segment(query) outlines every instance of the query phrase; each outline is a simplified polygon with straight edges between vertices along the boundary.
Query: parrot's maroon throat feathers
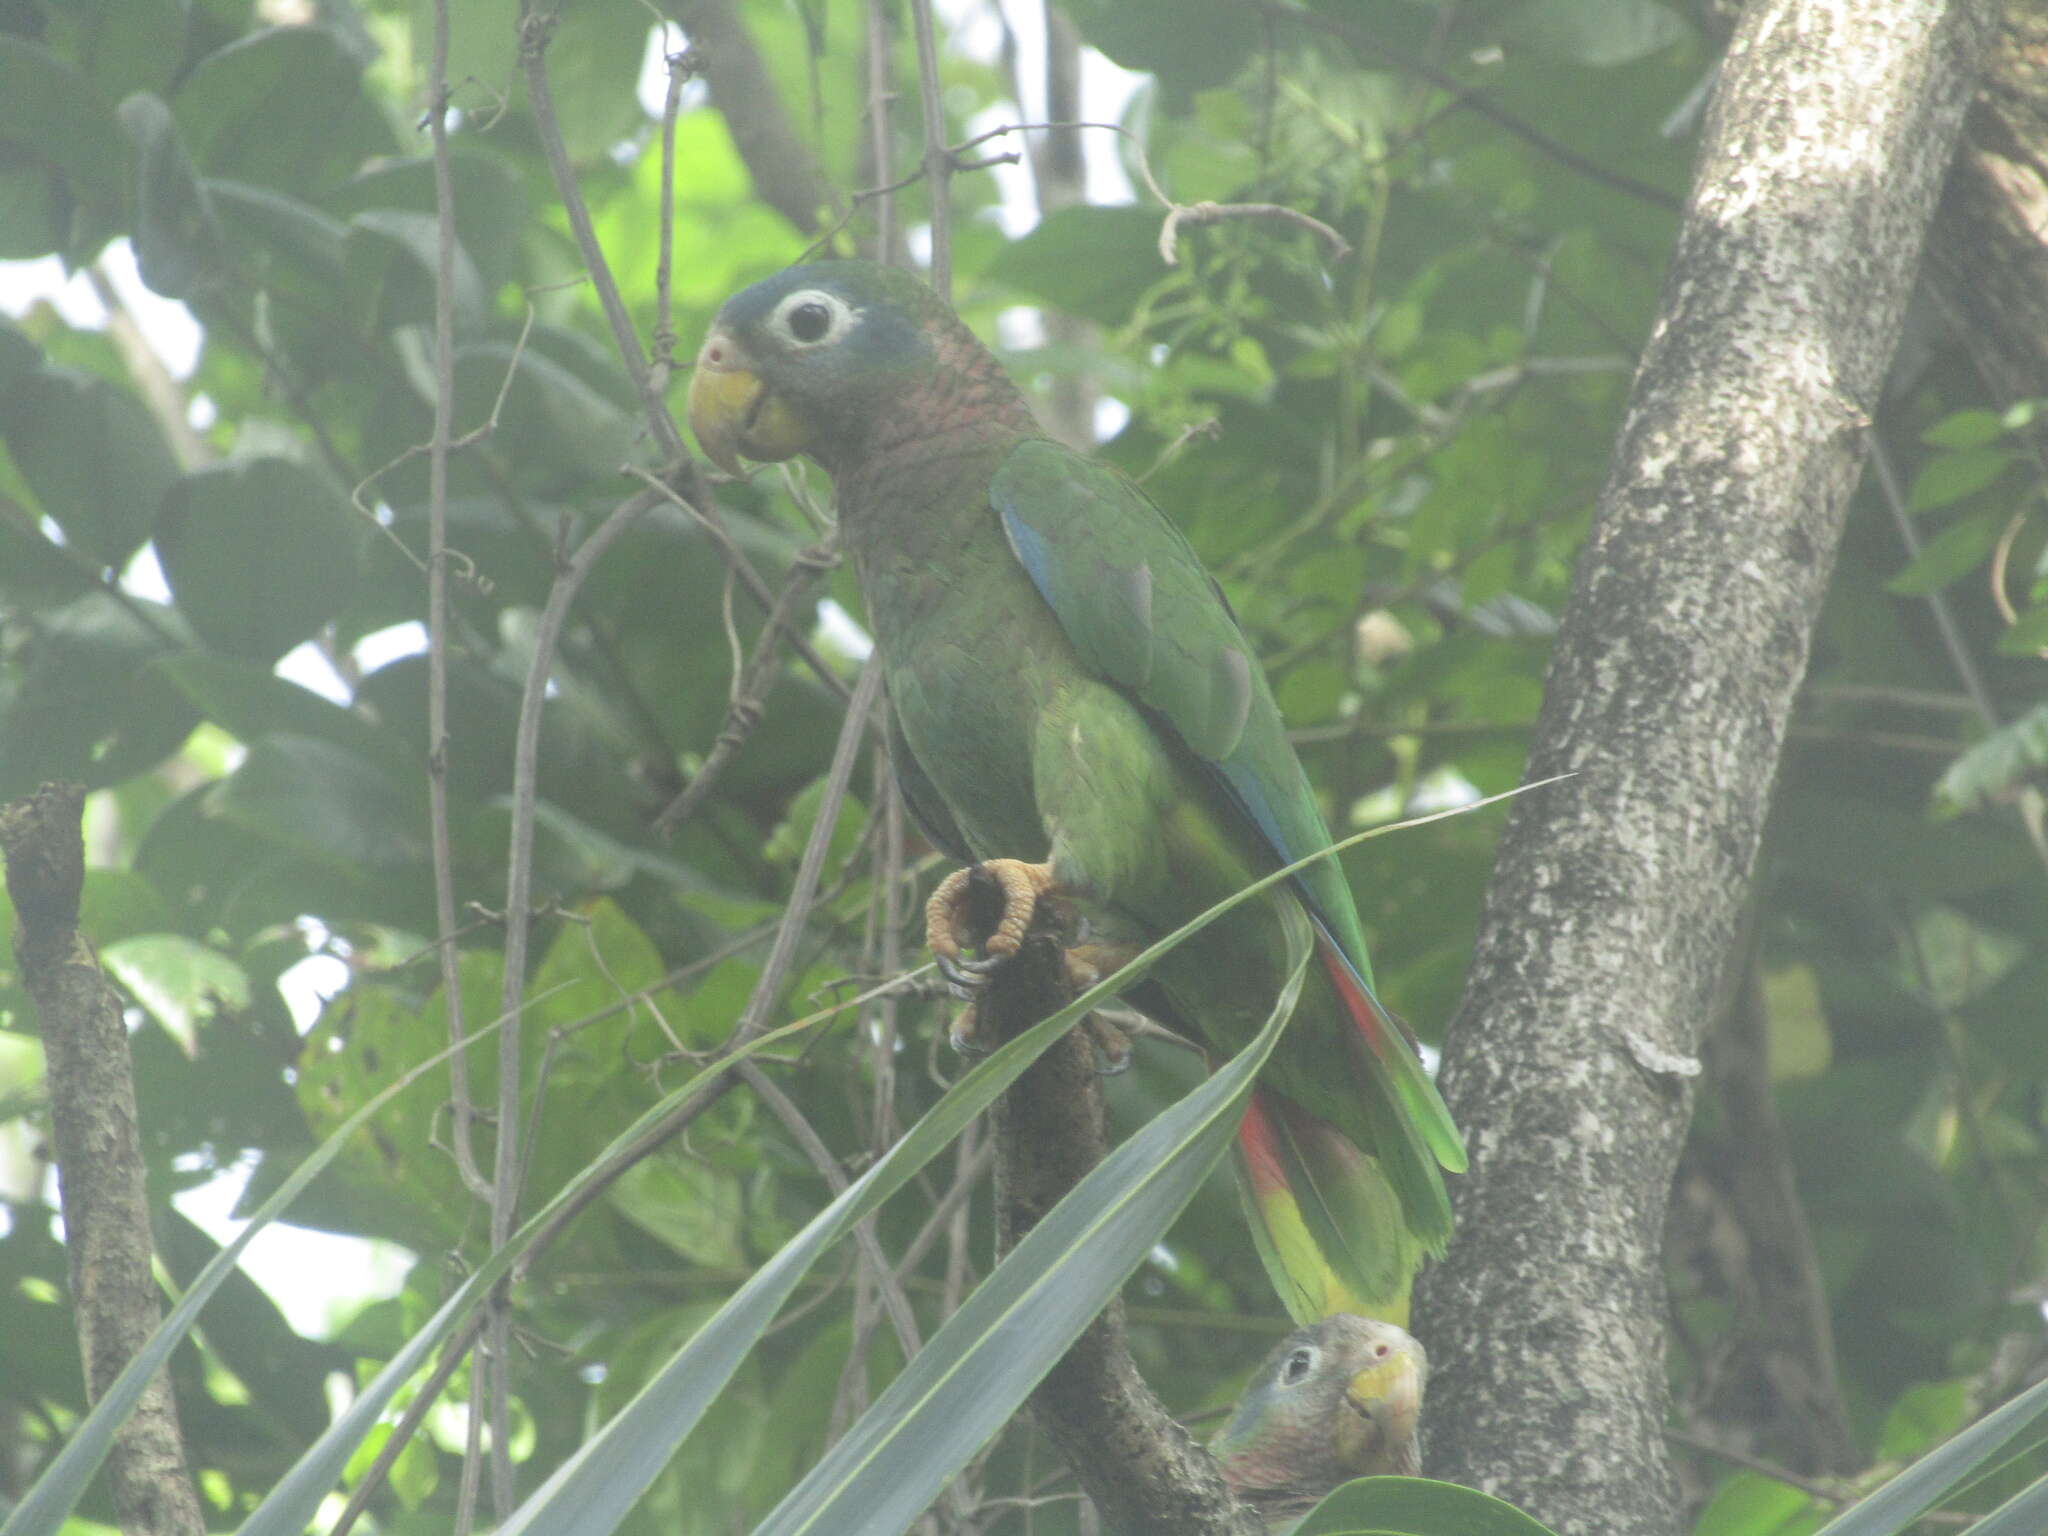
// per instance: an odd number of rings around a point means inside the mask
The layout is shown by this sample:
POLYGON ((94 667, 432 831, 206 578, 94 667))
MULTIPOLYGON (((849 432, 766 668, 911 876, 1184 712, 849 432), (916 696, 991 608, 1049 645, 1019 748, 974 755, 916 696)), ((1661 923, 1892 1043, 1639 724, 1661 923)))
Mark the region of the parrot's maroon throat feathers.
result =
POLYGON ((1041 430, 1027 402, 995 357, 950 312, 932 317, 934 356, 930 366, 908 381, 865 425, 865 433, 837 448, 826 466, 835 476, 856 475, 907 460, 927 462, 960 450, 982 447, 992 438, 1038 435, 1041 430))

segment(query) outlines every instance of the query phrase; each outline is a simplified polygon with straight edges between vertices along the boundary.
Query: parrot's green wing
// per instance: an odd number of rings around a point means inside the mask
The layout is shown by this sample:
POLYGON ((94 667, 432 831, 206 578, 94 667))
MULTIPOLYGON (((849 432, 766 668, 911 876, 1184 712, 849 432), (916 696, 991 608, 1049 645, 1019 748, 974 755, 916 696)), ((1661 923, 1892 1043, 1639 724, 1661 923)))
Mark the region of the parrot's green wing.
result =
MULTIPOLYGON (((1137 486, 1119 473, 1048 439, 1030 439, 1013 449, 992 479, 989 493, 1013 550, 1087 666, 1120 687, 1173 729, 1280 863, 1290 863, 1329 845, 1330 839, 1265 678, 1223 596, 1180 531, 1137 486)), ((1374 997, 1361 928, 1340 866, 1329 858, 1295 876, 1301 897, 1360 996, 1360 1020, 1374 1060, 1410 1129, 1446 1169, 1462 1171, 1466 1156, 1455 1125, 1404 1032, 1374 997)))
POLYGON ((976 861, 967 840, 929 775, 910 749, 892 705, 885 710, 886 736, 890 759, 900 793, 916 824, 935 848, 959 862, 969 864, 976 861))

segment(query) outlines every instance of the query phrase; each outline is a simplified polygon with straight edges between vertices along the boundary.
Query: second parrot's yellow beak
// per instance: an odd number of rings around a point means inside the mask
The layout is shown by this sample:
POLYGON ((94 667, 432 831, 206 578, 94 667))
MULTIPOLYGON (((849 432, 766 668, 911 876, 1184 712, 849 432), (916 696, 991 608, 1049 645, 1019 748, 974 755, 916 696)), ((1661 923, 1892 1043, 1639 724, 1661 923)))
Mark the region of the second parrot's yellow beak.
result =
POLYGON ((1415 1435, 1421 1408, 1422 1378, 1413 1355, 1398 1351, 1358 1372, 1347 1386, 1346 1399, 1355 1415, 1342 1416, 1338 1434, 1340 1455, 1351 1465, 1362 1465, 1389 1446, 1401 1444, 1415 1435))
POLYGON ((744 350, 725 332, 714 329, 698 354, 688 398, 688 417, 703 451, 719 468, 736 477, 744 473, 740 455, 759 461, 780 461, 796 455, 809 444, 809 424, 762 381, 744 350))

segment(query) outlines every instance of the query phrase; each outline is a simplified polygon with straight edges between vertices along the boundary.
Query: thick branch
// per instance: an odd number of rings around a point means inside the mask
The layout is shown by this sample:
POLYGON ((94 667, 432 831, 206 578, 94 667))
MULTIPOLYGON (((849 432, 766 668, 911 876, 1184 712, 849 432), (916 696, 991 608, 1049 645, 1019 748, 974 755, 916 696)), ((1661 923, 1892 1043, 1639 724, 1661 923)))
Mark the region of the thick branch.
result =
POLYGON ((1874 408, 1937 193, 1995 14, 1989 0, 1760 0, 1746 8, 1721 73, 1691 200, 1553 660, 1528 773, 1577 777, 1516 803, 1490 887, 1466 1000, 1446 1046, 1444 1090, 1472 1142, 1473 1170, 1456 1193, 1461 1237, 1422 1291, 1421 1329, 1433 1356, 1431 1470, 1505 1495, 1562 1532, 1668 1534, 1677 1528, 1666 1453, 1660 1237, 1670 1181, 1690 1106, 1692 1058, 1745 897, 1767 799, 1874 408))
POLYGON ((801 233, 810 234, 823 227, 838 200, 809 146, 800 137, 765 62, 731 0, 679 0, 674 10, 691 45, 703 54, 702 72, 759 197, 780 213, 801 233))
MULTIPOLYGON (((83 878, 82 787, 47 784, 34 795, 0 808, 0 850, 4 850, 8 888, 18 919, 16 950, 23 980, 36 1005, 43 1047, 71 1283, 88 1396, 96 1402, 161 1321, 132 1067, 122 1007, 76 927, 83 878)), ((127 1536, 203 1536, 207 1525, 187 1467, 168 1378, 159 1373, 117 1434, 108 1461, 114 1503, 127 1536)))
MULTIPOLYGON (((1121 1301, 1114 1299, 1033 1392, 1032 1411, 1112 1530, 1130 1536, 1261 1536, 1264 1523, 1229 1496, 1214 1462, 1167 1412, 1140 1376, 1125 1339, 1121 1301)), ((1005 1253, 1100 1160, 1106 1148, 1104 1109, 1095 1054, 1083 1030, 1076 1030, 1045 1053, 991 1110, 995 1139, 995 1196, 999 1253, 1005 1253)), ((1034 934, 1019 959, 996 974, 978 1004, 980 1026, 1000 1042, 1058 1010, 1068 999, 1058 945, 1049 934, 1034 934)))

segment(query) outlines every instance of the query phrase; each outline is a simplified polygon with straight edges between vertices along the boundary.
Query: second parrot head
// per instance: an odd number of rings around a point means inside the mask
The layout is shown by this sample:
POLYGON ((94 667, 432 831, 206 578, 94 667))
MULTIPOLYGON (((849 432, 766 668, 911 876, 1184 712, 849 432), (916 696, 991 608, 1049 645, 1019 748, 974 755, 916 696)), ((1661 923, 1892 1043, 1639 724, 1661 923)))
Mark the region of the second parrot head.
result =
POLYGON ((807 452, 831 467, 860 446, 877 419, 933 373, 942 340, 962 327, 933 292, 912 273, 863 261, 831 261, 792 267, 740 291, 721 307, 699 353, 689 395, 689 420, 706 455, 729 473, 741 473, 740 457, 773 462, 807 452))

